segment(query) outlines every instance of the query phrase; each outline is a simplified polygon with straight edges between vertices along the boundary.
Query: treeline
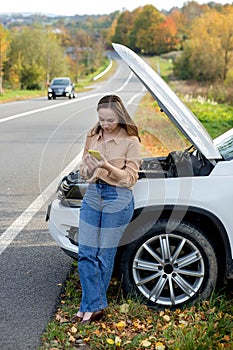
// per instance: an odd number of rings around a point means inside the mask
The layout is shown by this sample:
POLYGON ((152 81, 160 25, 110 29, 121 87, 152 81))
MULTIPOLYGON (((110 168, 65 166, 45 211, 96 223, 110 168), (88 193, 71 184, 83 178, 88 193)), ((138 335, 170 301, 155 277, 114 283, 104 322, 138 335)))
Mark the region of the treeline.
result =
POLYGON ((168 12, 161 12, 151 5, 137 8, 133 11, 115 12, 109 15, 61 17, 54 19, 48 23, 48 18, 37 16, 28 24, 21 24, 14 21, 12 26, 0 25, 0 57, 1 77, 0 85, 7 87, 32 89, 41 87, 53 77, 59 75, 70 75, 76 83, 79 78, 95 72, 104 62, 104 50, 111 48, 111 42, 117 42, 125 45, 137 52, 144 55, 158 55, 170 53, 174 63, 174 72, 179 79, 189 79, 213 83, 219 82, 225 86, 233 87, 233 5, 222 5, 212 2, 202 5, 194 1, 186 2, 182 9, 174 8, 168 12))
POLYGON ((75 83, 81 78, 95 73, 107 60, 104 54, 106 47, 106 36, 117 13, 106 16, 89 16, 57 17, 52 19, 45 16, 31 16, 27 17, 17 16, 11 21, 3 17, 0 26, 0 92, 5 88, 38 89, 42 88, 56 76, 70 76, 75 83))
POLYGON ((136 51, 144 54, 155 55, 160 55, 168 52, 175 51, 174 60, 175 74, 182 79, 192 79, 202 81, 209 81, 214 82, 218 80, 233 83, 233 5, 219 5, 213 2, 206 5, 200 5, 194 1, 185 4, 181 10, 173 9, 170 13, 166 15, 160 12, 151 5, 139 8, 132 12, 127 11, 123 13, 118 17, 113 38, 114 41, 122 43, 136 51))

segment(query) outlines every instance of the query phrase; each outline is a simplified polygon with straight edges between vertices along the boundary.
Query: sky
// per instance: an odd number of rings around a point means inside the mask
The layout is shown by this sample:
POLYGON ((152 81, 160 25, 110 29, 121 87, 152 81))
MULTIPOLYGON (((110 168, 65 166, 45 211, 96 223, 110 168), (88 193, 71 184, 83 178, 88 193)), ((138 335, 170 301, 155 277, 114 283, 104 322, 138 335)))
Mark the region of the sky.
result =
MULTIPOLYGON (((168 10, 175 6, 182 7, 186 0, 98 0, 100 1, 92 0, 67 0, 69 1, 57 0, 1 0, 0 13, 10 13, 14 12, 19 13, 28 13, 51 14, 68 16, 88 14, 108 14, 118 10, 126 9, 131 11, 138 7, 150 4, 156 7, 160 11, 163 9, 168 10)), ((223 4, 230 3, 231 5, 233 1, 215 0, 215 2, 223 4)), ((200 4, 209 3, 212 0, 196 0, 200 4)))

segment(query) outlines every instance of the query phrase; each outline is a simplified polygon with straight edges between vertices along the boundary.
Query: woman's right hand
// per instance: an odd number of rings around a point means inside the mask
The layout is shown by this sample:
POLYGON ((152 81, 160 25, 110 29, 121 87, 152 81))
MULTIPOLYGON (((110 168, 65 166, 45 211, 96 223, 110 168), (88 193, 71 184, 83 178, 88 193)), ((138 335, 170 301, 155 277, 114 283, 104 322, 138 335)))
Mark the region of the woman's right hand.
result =
POLYGON ((90 177, 94 172, 96 169, 98 164, 97 163, 94 157, 93 158, 90 154, 86 154, 85 158, 84 156, 84 161, 88 168, 88 173, 90 177))

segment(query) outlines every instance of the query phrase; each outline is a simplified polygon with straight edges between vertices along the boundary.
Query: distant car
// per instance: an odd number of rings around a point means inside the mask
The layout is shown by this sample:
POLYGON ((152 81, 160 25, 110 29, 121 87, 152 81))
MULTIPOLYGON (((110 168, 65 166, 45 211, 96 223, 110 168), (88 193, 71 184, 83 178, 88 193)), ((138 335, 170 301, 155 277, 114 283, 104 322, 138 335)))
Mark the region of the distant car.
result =
MULTIPOLYGON (((147 136, 149 141, 144 144, 142 139, 143 163, 139 172, 139 179, 134 187, 135 205, 134 215, 121 240, 115 262, 115 268, 121 277, 123 289, 129 295, 135 294, 151 306, 179 308, 187 304, 208 298, 217 285, 228 279, 233 279, 233 129, 213 140, 195 116, 152 68, 131 50, 121 45, 114 44, 114 49, 141 81, 159 105, 154 107, 150 120, 147 113, 143 119, 143 137, 147 136), (169 155, 152 149, 154 139, 156 144, 162 139, 162 144, 169 147, 169 155), (179 142, 180 148, 174 148, 173 139, 178 139, 182 132, 188 142, 179 142), (179 129, 169 129, 176 125, 179 129)), ((78 250, 79 214, 83 196, 88 184, 80 178, 79 172, 68 174, 58 186, 57 198, 48 207, 49 230, 52 237, 69 256, 77 258, 78 250)))
POLYGON ((68 77, 56 77, 58 78, 54 78, 48 88, 48 99, 56 99, 56 97, 68 97, 69 99, 74 98, 75 98, 75 85, 72 83, 70 78, 68 77))

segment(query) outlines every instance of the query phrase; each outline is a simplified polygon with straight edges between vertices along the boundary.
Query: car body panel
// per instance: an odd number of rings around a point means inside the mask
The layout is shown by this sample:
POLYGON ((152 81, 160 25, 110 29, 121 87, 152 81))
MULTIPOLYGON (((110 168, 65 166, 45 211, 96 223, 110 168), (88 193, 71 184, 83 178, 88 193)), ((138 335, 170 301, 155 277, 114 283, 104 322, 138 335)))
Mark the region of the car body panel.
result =
MULTIPOLYGON (((222 224, 228 235, 233 259, 233 235, 230 233, 233 232, 233 221, 228 219, 232 216, 233 207, 232 194, 229 190, 229 182, 233 183, 233 161, 227 162, 227 172, 222 166, 224 162, 219 162, 214 170, 209 176, 176 178, 168 178, 142 179, 138 180, 134 188, 135 210, 143 208, 159 208, 160 214, 166 206, 177 208, 182 206, 182 213, 179 219, 183 218, 189 207, 196 208, 200 211, 204 211, 217 218, 222 224), (215 187, 221 189, 220 191, 214 191, 215 187), (225 204, 220 206, 219 203, 225 204)), ((79 227, 79 208, 72 208, 63 206, 60 200, 55 200, 52 204, 52 208, 50 216, 50 232, 54 232, 53 237, 60 246, 65 246, 63 241, 67 235, 67 231, 71 226, 75 227, 79 227)), ((72 251, 78 252, 78 248, 73 246, 72 251)))
POLYGON ((197 149, 208 159, 222 159, 221 155, 213 143, 211 138, 205 129, 196 117, 188 108, 169 87, 163 79, 142 59, 130 49, 120 44, 113 44, 114 49, 127 64, 129 67, 142 82, 147 89, 157 101, 160 107, 197 149))
POLYGON ((61 248, 69 250, 73 252, 78 253, 78 247, 71 243, 69 239, 67 238, 70 227, 79 227, 79 208, 73 208, 63 206, 60 200, 56 199, 51 203, 51 208, 49 216, 49 222, 48 220, 50 234, 54 240, 61 248))
POLYGON ((219 150, 222 156, 225 160, 229 160, 233 159, 233 128, 223 134, 218 137, 214 140, 214 143, 219 150))

